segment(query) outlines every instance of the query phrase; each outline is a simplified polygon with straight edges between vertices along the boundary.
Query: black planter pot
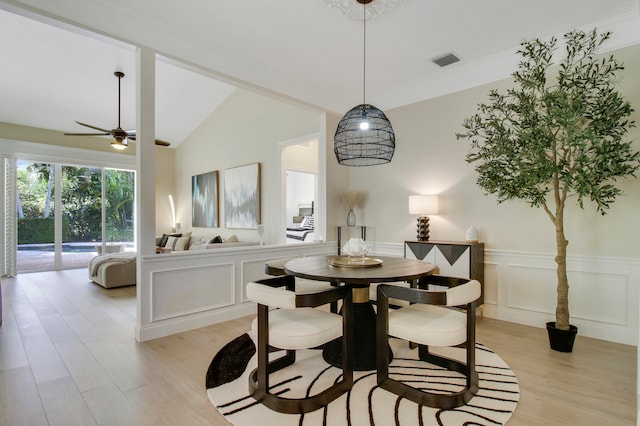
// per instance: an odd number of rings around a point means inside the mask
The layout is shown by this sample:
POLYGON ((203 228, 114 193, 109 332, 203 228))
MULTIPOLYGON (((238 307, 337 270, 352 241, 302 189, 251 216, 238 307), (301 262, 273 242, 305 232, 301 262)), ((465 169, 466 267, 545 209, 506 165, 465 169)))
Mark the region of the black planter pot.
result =
POLYGON ((570 325, 570 330, 563 330, 555 328, 555 322, 547 322, 546 324, 547 332, 548 330, 549 341, 551 349, 561 352, 572 352, 573 347, 575 339, 577 332, 577 326, 570 325))

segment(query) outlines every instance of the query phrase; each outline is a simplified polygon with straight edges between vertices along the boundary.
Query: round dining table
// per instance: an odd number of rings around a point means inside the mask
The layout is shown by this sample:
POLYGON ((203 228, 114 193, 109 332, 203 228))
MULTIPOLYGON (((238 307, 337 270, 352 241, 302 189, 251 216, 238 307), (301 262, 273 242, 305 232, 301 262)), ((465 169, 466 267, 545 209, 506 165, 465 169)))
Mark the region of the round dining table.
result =
MULTIPOLYGON (((353 368, 357 371, 376 370, 376 315, 369 296, 369 288, 372 283, 408 282, 415 288, 419 279, 431 275, 435 269, 432 264, 418 260, 384 256, 367 257, 359 261, 353 257, 350 262, 349 256, 322 255, 305 257, 292 259, 285 263, 284 269, 287 274, 306 279, 330 282, 335 285, 344 285, 352 287, 354 352, 353 356, 354 362, 353 368)), ((323 352, 323 358, 330 364, 341 368, 342 362, 342 344, 340 338, 325 345, 323 352)))

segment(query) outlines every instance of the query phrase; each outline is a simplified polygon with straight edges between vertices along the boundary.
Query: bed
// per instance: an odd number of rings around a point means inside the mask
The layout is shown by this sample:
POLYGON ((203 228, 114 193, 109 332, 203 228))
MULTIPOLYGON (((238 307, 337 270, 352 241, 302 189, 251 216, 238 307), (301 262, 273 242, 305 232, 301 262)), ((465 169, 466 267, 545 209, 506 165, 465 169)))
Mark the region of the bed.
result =
POLYGON ((123 286, 136 285, 136 252, 123 252, 121 253, 110 253, 97 255, 90 261, 89 268, 89 278, 94 282, 106 288, 122 287, 123 286))
POLYGON ((286 233, 287 243, 306 242, 313 241, 315 238, 315 233, 313 211, 313 202, 310 206, 298 207, 298 216, 294 216, 293 219, 294 227, 288 227, 286 233))
POLYGON ((315 230, 312 228, 287 228, 287 242, 306 242, 314 240, 315 230))

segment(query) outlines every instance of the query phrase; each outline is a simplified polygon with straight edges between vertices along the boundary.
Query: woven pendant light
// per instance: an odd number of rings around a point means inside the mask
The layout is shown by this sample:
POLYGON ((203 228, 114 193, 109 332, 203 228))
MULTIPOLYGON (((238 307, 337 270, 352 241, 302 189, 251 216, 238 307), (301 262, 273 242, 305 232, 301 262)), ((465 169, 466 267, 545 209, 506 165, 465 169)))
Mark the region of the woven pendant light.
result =
POLYGON ((334 152, 339 164, 350 166, 368 166, 382 164, 390 162, 394 154, 395 148, 395 134, 391 124, 383 111, 365 102, 366 90, 366 5, 374 0, 355 0, 363 5, 364 27, 363 82, 363 103, 353 108, 345 114, 339 123, 334 138, 334 152))

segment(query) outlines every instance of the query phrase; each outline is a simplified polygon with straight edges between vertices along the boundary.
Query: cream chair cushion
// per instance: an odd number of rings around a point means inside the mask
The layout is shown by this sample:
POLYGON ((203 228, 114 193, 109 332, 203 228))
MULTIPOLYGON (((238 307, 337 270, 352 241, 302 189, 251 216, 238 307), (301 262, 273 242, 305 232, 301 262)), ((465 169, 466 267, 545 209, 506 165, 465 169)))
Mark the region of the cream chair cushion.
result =
POLYGON ((251 282, 246 285, 246 294, 249 299, 257 303, 268 306, 277 308, 294 309, 296 308, 295 293, 287 290, 283 287, 271 287, 251 282))
POLYGON ((446 290, 447 296, 447 306, 461 306, 478 299, 481 294, 481 286, 479 281, 475 280, 472 280, 464 284, 449 288, 446 290))
MULTIPOLYGON (((446 307, 422 304, 414 304, 389 313, 389 335, 395 336, 402 339, 426 345, 443 346, 455 346, 466 342, 467 324, 466 314, 446 307)), ((464 305, 480 298, 481 286, 477 280, 473 280, 464 284, 446 289, 446 306, 457 306, 464 305)))
POLYGON ((454 346, 466 342, 466 314, 447 308, 430 305, 416 304, 389 312, 389 335, 420 344, 439 346, 454 346))
MULTIPOLYGON (((321 345, 342 336, 342 316, 313 308, 297 308, 295 309, 281 309, 270 311, 269 316, 269 344, 277 348, 293 350, 311 348, 321 345)), ((257 317, 252 323, 252 330, 257 336, 257 317)))
MULTIPOLYGON (((296 294, 283 288, 275 288, 255 283, 248 283, 246 291, 248 299, 260 304, 279 308, 269 312, 269 344, 278 348, 294 350, 316 347, 342 336, 342 316, 313 308, 296 308, 295 302, 296 294)), ((252 321, 252 330, 257 336, 257 318, 252 321)))

